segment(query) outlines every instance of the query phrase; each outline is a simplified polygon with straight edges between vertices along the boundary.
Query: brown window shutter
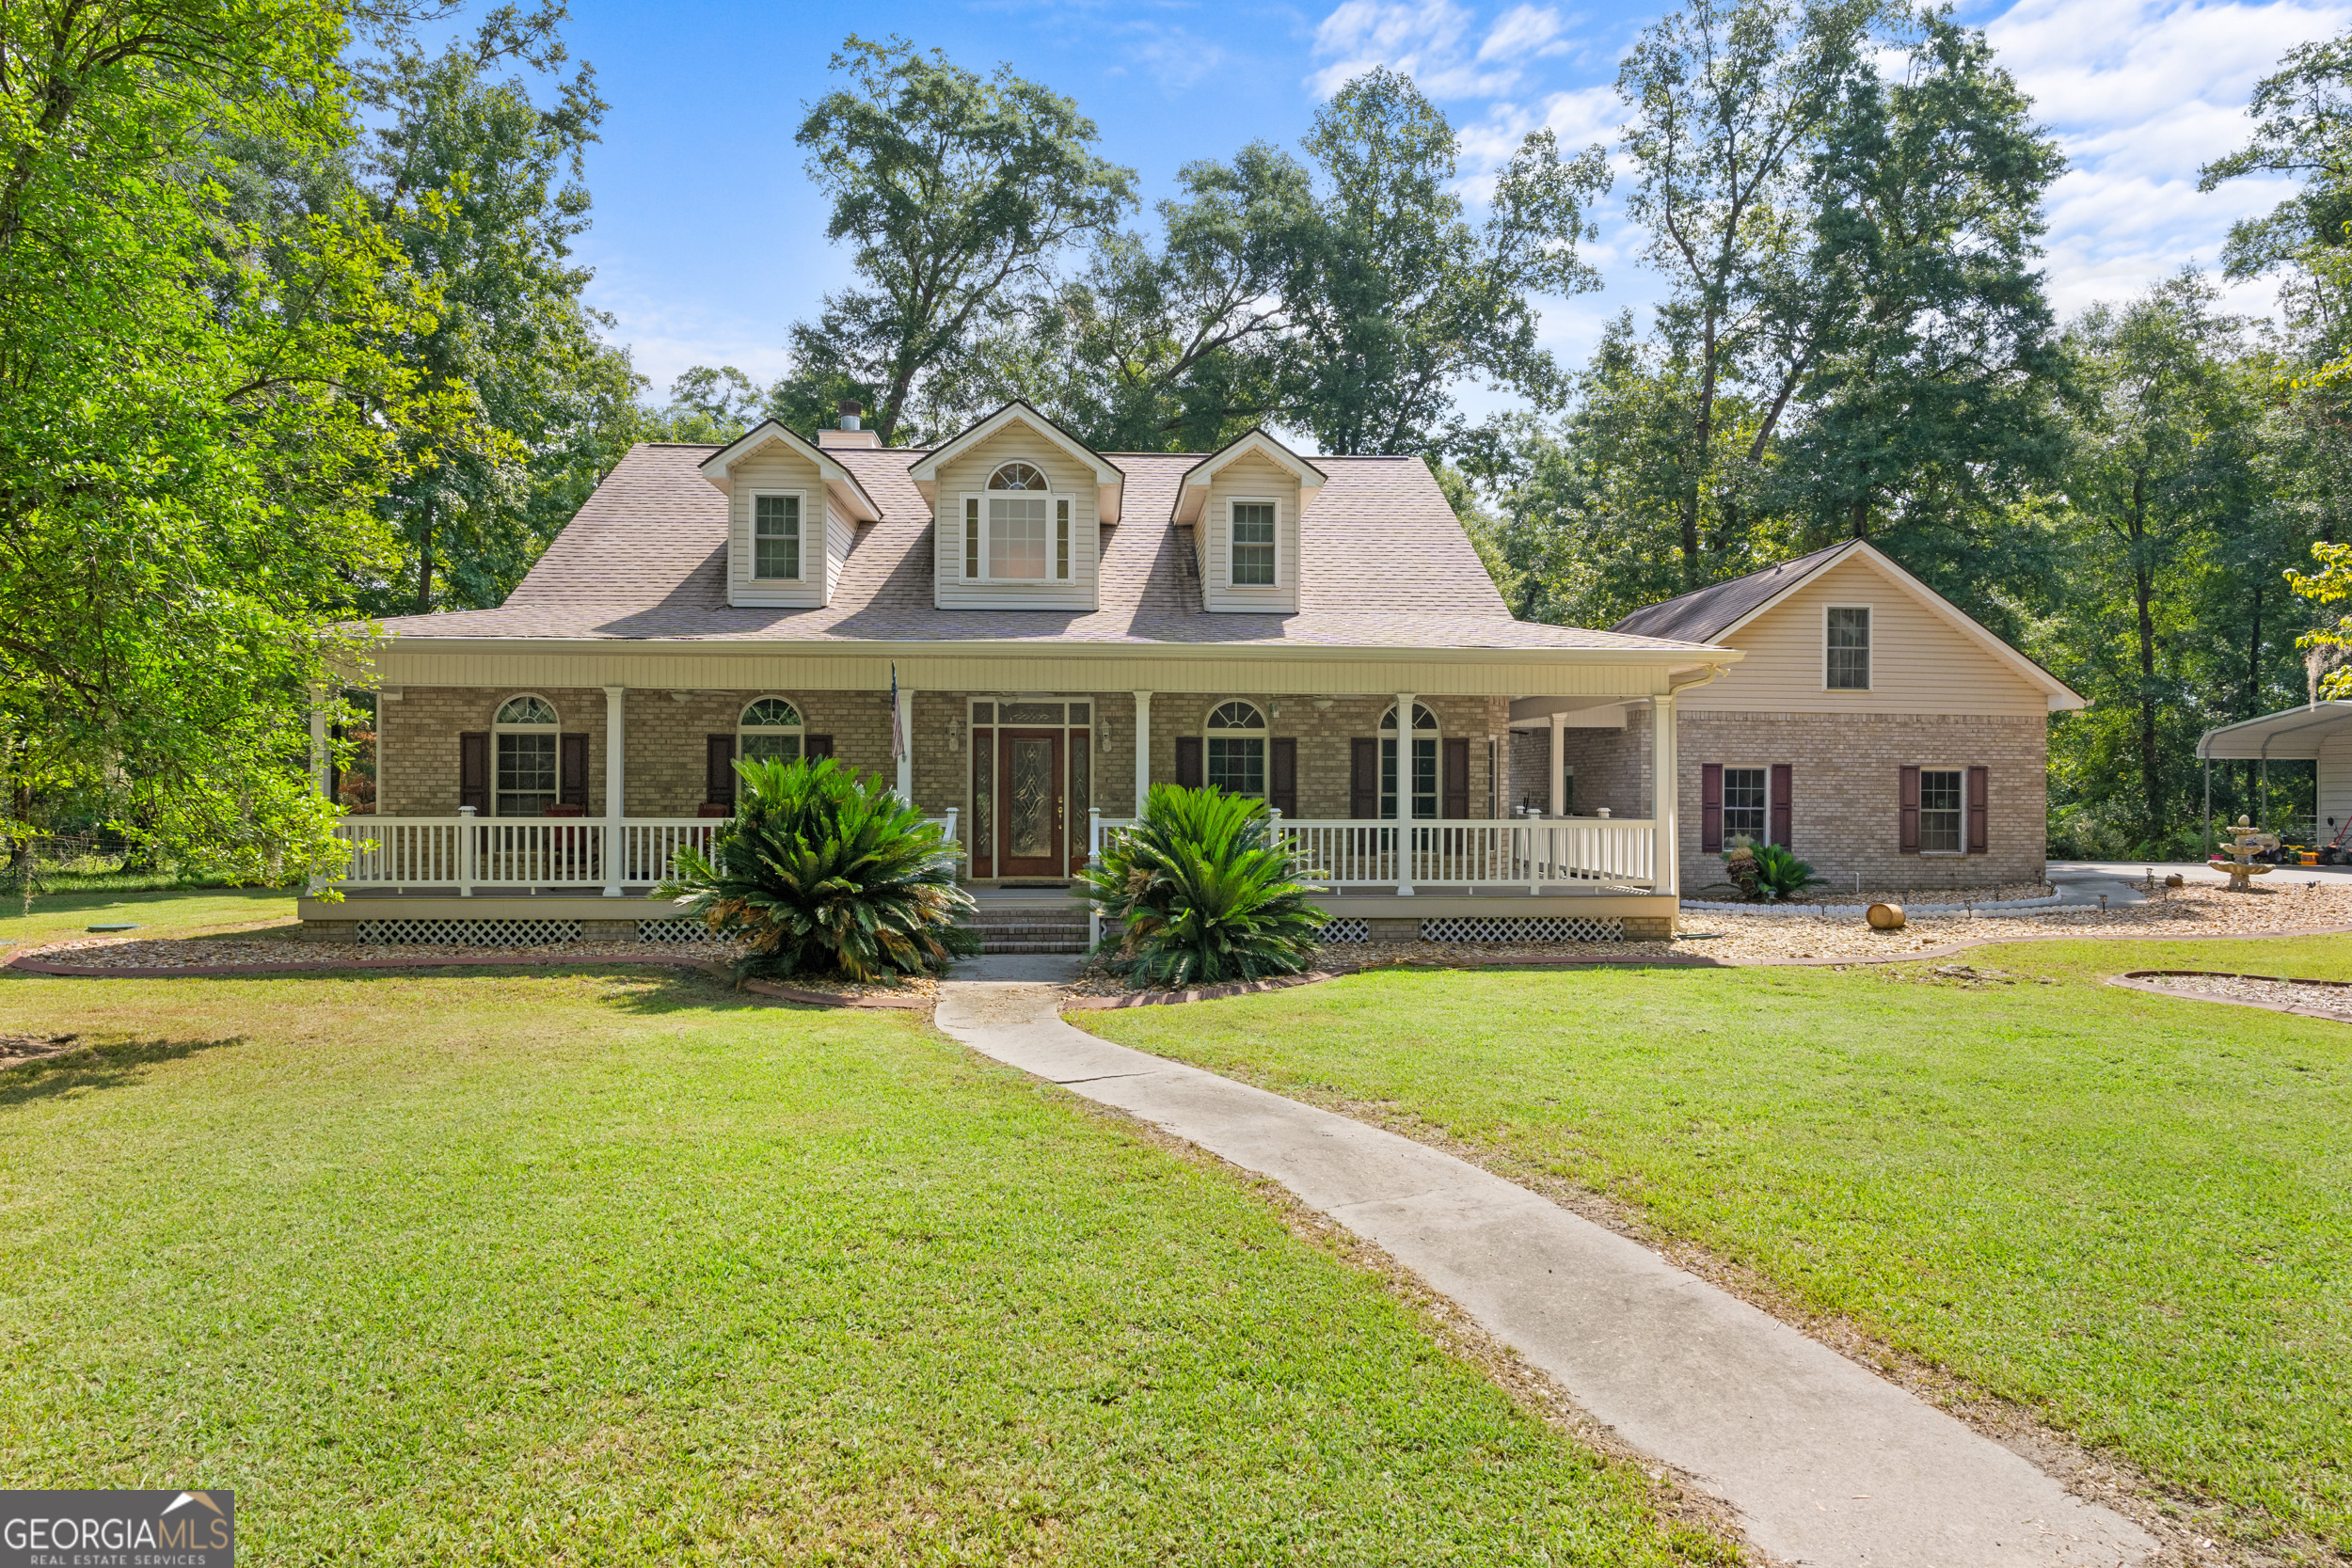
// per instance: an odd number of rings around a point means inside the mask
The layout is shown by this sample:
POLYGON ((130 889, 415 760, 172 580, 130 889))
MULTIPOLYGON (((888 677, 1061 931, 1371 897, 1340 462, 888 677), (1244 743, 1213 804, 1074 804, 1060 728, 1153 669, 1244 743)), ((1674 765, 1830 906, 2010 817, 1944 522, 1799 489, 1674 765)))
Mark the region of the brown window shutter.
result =
POLYGON ((736 776, 732 768, 736 737, 732 733, 707 736, 706 757, 706 805, 733 806, 736 797, 736 776))
POLYGON ((803 743, 803 756, 808 759, 834 757, 834 738, 829 735, 805 735, 803 743))
POLYGON ((1723 847, 1723 764, 1704 764, 1701 769, 1700 833, 1702 852, 1720 852, 1723 847))
POLYGON ((488 812, 489 736, 488 732, 467 732, 459 735, 460 750, 459 808, 471 807, 484 816, 488 812))
POLYGON ((1793 769, 1790 764, 1772 765, 1770 771, 1769 819, 1769 843, 1788 848, 1792 843, 1793 790, 1793 769))
POLYGON ((1919 853, 1920 768, 1916 766, 1904 766, 1899 769, 1899 851, 1904 853, 1919 853))
POLYGON ((1984 767, 1969 767, 1966 775, 1966 852, 1972 854, 1988 853, 1989 769, 1984 767))
POLYGON ((1200 736, 1178 736, 1175 742, 1175 782, 1180 787, 1198 788, 1204 783, 1203 741, 1200 736))
POLYGON ((585 734, 564 734, 560 736, 560 800, 562 804, 585 808, 589 802, 589 736, 585 734))
POLYGON ((1379 807, 1380 762, 1379 743, 1376 737, 1356 737, 1351 740, 1350 813, 1354 818, 1365 820, 1377 819, 1379 807))
POLYGON ((1466 737, 1454 737, 1443 741, 1440 816, 1445 819, 1460 820, 1469 818, 1470 744, 1466 737))
POLYGON ((1297 816, 1296 791, 1296 741, 1295 737, 1278 737, 1269 741, 1268 803, 1288 818, 1297 816))

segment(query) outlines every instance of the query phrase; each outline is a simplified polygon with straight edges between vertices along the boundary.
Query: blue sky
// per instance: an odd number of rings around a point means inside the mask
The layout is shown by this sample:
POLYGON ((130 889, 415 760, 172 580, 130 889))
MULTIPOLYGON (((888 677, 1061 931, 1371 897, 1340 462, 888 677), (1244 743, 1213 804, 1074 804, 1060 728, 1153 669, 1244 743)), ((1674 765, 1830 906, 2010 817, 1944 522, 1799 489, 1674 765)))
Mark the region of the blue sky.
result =
MULTIPOLYGON (((977 70, 1003 62, 1073 97, 1101 126, 1103 153, 1139 169, 1148 199, 1166 194, 1179 166, 1262 137, 1295 146, 1330 88, 1375 62, 1408 70, 1462 131, 1471 182, 1535 125, 1550 124, 1569 147, 1610 138, 1619 114, 1611 86, 1621 53, 1657 9, 1609 5, 1354 0, 1333 5, 959 0, 932 6, 574 3, 573 55, 595 64, 611 110, 588 167, 596 221, 580 252, 597 274, 590 293, 659 391, 687 365, 728 362, 765 378, 784 369, 787 328, 850 277, 845 254, 824 243, 825 212, 791 139, 806 103, 828 89, 827 59, 845 33, 900 34, 977 70)), ((2213 265, 2230 221, 2275 202, 2285 187, 2249 180, 2205 196, 2195 191, 2197 166, 2242 140, 2247 93, 2286 48, 2352 24, 2352 0, 2019 0, 2008 6, 1978 0, 1960 14, 1987 30, 2073 162, 2051 196, 2048 263, 2053 295, 2063 314, 2130 293, 2190 261, 2213 265)), ((1613 202, 1601 213, 1603 292, 1545 304, 1545 341, 1580 360, 1608 316, 1657 295, 1613 202)), ((2237 290, 2238 309, 2266 312, 2266 288, 2237 290)))

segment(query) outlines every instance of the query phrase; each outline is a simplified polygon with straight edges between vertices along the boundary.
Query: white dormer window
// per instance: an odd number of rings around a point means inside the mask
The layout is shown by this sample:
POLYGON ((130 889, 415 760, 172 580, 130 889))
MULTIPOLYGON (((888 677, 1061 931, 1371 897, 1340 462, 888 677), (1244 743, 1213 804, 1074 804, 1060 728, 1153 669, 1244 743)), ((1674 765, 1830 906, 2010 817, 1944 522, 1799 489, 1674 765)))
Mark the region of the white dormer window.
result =
POLYGON ((1272 500, 1236 499, 1231 503, 1230 581, 1234 587, 1273 586, 1278 583, 1278 504, 1272 500))
POLYGON ((802 534, 803 497, 798 493, 758 493, 754 496, 753 577, 762 579, 798 579, 802 575, 802 534))
POLYGON ((986 580, 1041 581, 1069 579, 1071 573, 1071 499, 1052 495, 1046 475, 1028 463, 1009 461, 991 475, 984 497, 966 497, 962 574, 968 578, 984 577, 986 580))

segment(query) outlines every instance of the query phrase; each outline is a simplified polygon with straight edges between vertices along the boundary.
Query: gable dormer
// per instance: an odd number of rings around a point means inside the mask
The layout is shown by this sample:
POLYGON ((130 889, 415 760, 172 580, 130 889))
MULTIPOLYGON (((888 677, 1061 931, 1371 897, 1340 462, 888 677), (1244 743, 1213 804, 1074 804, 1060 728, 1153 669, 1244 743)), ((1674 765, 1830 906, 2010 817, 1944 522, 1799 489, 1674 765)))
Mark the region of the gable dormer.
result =
POLYGON ((1125 474, 1027 404, 1015 401, 981 420, 911 465, 909 475, 934 513, 935 606, 944 609, 1093 610, 1099 607, 1100 528, 1119 521, 1125 474))
POLYGON ((771 419, 705 460, 698 467, 707 480, 729 497, 727 591, 730 606, 814 608, 828 606, 860 525, 879 519, 879 510, 858 481, 837 460, 771 419))
POLYGON ((1324 472, 1263 432, 1254 428, 1188 470, 1179 487, 1170 522, 1193 528, 1204 609, 1213 612, 1295 611, 1299 605, 1301 515, 1325 482, 1324 472))

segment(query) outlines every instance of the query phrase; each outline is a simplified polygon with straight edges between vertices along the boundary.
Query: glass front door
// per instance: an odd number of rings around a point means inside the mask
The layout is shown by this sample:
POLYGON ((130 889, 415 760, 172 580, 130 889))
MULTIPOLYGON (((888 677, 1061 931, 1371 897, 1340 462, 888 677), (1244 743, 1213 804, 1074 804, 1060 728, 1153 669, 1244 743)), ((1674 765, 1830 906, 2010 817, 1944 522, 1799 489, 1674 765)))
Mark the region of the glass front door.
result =
POLYGON ((1066 876, 1061 848, 1064 837, 1063 736, 1062 731, 1007 729, 1000 732, 998 750, 1000 760, 998 844, 1001 849, 1001 876, 1059 878, 1066 876))

